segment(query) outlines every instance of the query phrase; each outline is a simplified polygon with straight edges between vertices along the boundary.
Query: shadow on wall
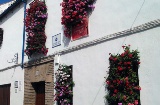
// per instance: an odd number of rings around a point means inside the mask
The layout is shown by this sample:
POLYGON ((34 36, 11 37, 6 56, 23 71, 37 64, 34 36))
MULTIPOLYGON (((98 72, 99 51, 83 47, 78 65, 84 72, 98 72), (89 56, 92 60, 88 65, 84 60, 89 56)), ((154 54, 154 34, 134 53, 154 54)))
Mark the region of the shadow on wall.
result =
MULTIPOLYGON (((93 8, 89 8, 88 12, 87 10, 88 14, 88 17, 91 15, 94 10, 93 8)), ((97 1, 98 0, 96 0, 91 0, 89 1, 93 3, 93 4, 94 6, 97 1)))
MULTIPOLYGON (((68 47, 69 43, 70 43, 71 39, 65 36, 63 32, 62 34, 63 38, 62 42, 63 40, 64 47, 68 47)), ((62 33, 64 29, 64 25, 62 28, 62 33)))
POLYGON ((105 102, 105 105, 108 105, 108 102, 105 102))
MULTIPOLYGON (((22 6, 24 5, 19 4, 16 9, 11 10, 11 11, 7 14, 0 20, 0 24, 6 23, 4 22, 8 20, 12 17, 12 16, 16 14, 16 12, 17 12, 24 7, 22 6)), ((22 18, 23 18, 23 17, 22 16, 22 18)))
POLYGON ((45 57, 45 55, 40 53, 33 53, 29 59, 27 60, 32 61, 34 61, 41 58, 41 57, 45 57))
MULTIPOLYGON (((107 99, 105 97, 107 96, 104 96, 104 105, 109 105, 107 99)), ((104 88, 105 94, 108 94, 108 90, 106 86, 105 85, 105 90, 104 88)))

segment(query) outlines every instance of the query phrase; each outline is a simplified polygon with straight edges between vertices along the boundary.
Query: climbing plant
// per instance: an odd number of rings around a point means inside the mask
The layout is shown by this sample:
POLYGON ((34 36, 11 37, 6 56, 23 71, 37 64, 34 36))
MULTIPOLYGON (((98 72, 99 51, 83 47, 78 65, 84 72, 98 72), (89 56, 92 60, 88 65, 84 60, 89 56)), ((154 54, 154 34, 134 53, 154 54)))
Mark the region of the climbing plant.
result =
POLYGON ((47 39, 45 32, 45 26, 47 19, 48 15, 47 12, 47 8, 45 2, 39 0, 35 0, 29 4, 30 7, 26 10, 26 14, 25 23, 27 35, 26 46, 25 53, 29 56, 27 57, 31 57, 32 54, 36 53, 40 53, 46 55, 48 51, 48 47, 47 49, 45 45, 46 41, 46 37, 47 39))
POLYGON ((141 88, 139 85, 138 70, 140 62, 140 59, 138 50, 130 50, 130 45, 128 46, 122 46, 124 50, 125 51, 121 54, 113 55, 115 54, 110 54, 109 61, 110 66, 109 67, 109 75, 106 79, 106 87, 108 91, 105 97, 108 102, 109 105, 140 105, 140 92, 141 88))
POLYGON ((57 101, 57 105, 73 105, 72 96, 73 98, 73 88, 74 84, 72 76, 72 66, 60 65, 56 73, 55 74, 56 79, 55 86, 56 93, 55 95, 55 99, 53 100, 57 101))

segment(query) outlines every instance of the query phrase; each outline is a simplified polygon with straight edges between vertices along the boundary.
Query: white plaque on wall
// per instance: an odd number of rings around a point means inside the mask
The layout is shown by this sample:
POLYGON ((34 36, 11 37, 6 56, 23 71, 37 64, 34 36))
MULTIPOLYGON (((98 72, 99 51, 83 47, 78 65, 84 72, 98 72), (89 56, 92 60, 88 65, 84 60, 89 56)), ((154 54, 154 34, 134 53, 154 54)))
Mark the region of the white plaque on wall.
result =
POLYGON ((16 89, 15 87, 15 93, 19 92, 18 91, 17 87, 16 89))
POLYGON ((56 47, 61 45, 61 33, 58 34, 53 36, 52 37, 52 48, 56 47))

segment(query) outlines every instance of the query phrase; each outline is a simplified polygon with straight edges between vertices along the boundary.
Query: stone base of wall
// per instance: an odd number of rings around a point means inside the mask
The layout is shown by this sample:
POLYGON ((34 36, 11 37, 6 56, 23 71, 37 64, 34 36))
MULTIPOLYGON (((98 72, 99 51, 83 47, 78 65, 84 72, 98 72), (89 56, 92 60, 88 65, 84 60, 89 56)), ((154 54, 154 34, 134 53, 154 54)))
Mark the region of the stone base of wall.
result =
POLYGON ((41 63, 34 65, 30 65, 32 66, 27 65, 25 68, 24 85, 24 105, 35 105, 36 98, 36 94, 34 89, 32 85, 32 83, 36 82, 45 81, 45 105, 53 105, 54 95, 54 80, 53 82, 54 76, 54 66, 53 68, 54 63, 53 60, 51 61, 49 61, 41 63))

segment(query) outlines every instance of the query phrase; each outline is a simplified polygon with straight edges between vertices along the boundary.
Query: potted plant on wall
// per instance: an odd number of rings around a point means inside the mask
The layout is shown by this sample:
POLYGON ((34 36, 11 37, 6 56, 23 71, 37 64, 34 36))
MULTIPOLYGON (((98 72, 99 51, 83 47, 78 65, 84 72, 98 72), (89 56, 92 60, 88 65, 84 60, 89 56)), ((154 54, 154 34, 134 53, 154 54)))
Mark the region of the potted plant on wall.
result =
POLYGON ((110 105, 140 105, 140 93, 141 87, 139 86, 138 69, 140 63, 139 54, 138 50, 130 50, 130 46, 122 46, 124 50, 125 51, 121 54, 113 55, 115 54, 110 54, 109 61, 110 66, 109 67, 109 75, 106 79, 106 87, 108 91, 107 95, 105 97, 109 104, 110 105))
POLYGON ((47 49, 45 45, 46 41, 46 37, 47 39, 45 32, 45 26, 47 19, 48 15, 47 12, 47 8, 45 2, 39 0, 35 0, 29 4, 30 6, 31 7, 27 9, 26 12, 25 24, 26 28, 27 35, 26 46, 25 53, 26 53, 28 57, 32 57, 30 56, 35 53, 42 54, 46 55, 48 51, 48 47, 47 49))
POLYGON ((95 8, 93 4, 95 0, 63 0, 62 4, 61 2, 62 9, 62 13, 61 24, 64 25, 64 32, 65 36, 70 37, 71 37, 72 29, 73 27, 85 22, 87 18, 88 13, 90 8, 92 9, 95 8))

